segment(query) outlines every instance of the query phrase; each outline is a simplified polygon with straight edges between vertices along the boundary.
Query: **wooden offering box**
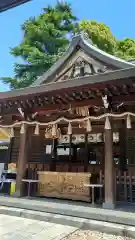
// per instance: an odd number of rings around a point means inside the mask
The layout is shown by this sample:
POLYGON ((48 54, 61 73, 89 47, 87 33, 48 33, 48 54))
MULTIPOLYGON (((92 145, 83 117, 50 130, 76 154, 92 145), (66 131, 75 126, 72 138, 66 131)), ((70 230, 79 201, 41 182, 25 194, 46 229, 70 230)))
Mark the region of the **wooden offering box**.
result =
POLYGON ((91 174, 87 173, 83 173, 61 172, 49 172, 42 171, 44 172, 39 172, 39 176, 38 193, 41 196, 52 197, 68 199, 85 201, 90 202, 90 190, 89 188, 84 186, 84 184, 89 184, 90 182, 90 178, 91 174))

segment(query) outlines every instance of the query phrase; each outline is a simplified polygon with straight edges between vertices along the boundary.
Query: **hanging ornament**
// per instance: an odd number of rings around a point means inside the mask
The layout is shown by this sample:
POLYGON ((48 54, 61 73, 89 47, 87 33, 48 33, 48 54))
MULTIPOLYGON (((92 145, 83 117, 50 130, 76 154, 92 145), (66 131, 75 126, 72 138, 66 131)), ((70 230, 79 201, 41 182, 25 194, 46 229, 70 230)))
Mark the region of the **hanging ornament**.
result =
POLYGON ((20 130, 20 134, 24 134, 25 132, 25 125, 23 123, 20 130))
POLYGON ((131 119, 129 114, 127 117, 127 123, 126 121, 127 127, 127 129, 131 129, 132 128, 131 123, 131 119))
POLYGON ((85 107, 79 107, 75 108, 75 111, 77 115, 85 117, 85 116, 89 116, 89 110, 88 106, 83 106, 85 107))
POLYGON ((57 130, 57 138, 59 138, 60 140, 61 136, 61 129, 59 127, 57 130))
POLYGON ((13 138, 14 136, 14 128, 12 127, 10 131, 10 137, 13 138))
POLYGON ((71 135, 72 133, 72 126, 70 122, 69 121, 68 128, 68 135, 71 135))
POLYGON ((57 135, 57 128, 56 124, 53 124, 52 129, 52 137, 56 137, 57 135))
POLYGON ((37 135, 39 135, 39 125, 37 124, 35 128, 34 134, 37 135))
POLYGON ((91 122, 89 118, 87 121, 87 123, 86 128, 87 132, 91 132, 92 130, 91 122))
POLYGON ((45 134, 45 138, 48 138, 46 139, 51 138, 50 130, 47 128, 46 127, 45 134))
POLYGON ((109 118, 110 117, 106 117, 105 124, 105 129, 107 129, 107 130, 111 129, 111 124, 109 118))

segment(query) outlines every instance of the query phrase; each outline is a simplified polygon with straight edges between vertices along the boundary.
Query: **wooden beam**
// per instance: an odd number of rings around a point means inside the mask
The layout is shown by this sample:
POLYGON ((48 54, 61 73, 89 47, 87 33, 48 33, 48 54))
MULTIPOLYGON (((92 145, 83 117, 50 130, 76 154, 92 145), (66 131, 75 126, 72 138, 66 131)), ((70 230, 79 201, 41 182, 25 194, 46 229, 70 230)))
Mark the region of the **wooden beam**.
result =
POLYGON ((83 93, 81 90, 80 95, 82 99, 83 100, 88 99, 88 95, 87 93, 87 97, 84 92, 83 93))
POLYGON ((25 108, 25 101, 23 100, 21 100, 18 105, 20 106, 18 107, 25 108))
POLYGON ((8 102, 9 107, 13 108, 11 107, 13 107, 13 102, 11 101, 8 102))
POLYGON ((44 101, 42 97, 38 97, 38 103, 40 106, 44 106, 44 101))
POLYGON ((3 116, 3 120, 4 124, 10 125, 11 123, 12 125, 12 116, 10 115, 5 115, 7 116, 3 116))
POLYGON ((92 99, 96 98, 93 90, 89 90, 86 92, 84 93, 88 93, 88 99, 92 99))
POLYGON ((58 104, 67 105, 69 101, 68 97, 68 93, 67 95, 62 93, 62 94, 57 95, 55 96, 57 103, 56 101, 57 106, 58 104))
POLYGON ((70 94, 66 93, 63 94, 66 100, 66 103, 69 103, 69 101, 75 101, 75 100, 71 93, 70 94))
POLYGON ((102 95, 105 96, 105 95, 110 96, 112 96, 112 94, 111 90, 107 87, 105 87, 102 91, 102 95))
POLYGON ((34 98, 34 104, 37 106, 39 106, 38 97, 36 95, 34 98))
POLYGON ((53 95, 50 100, 52 104, 55 104, 53 105, 57 104, 56 101, 55 97, 53 95))
POLYGON ((63 104, 63 103, 62 99, 60 95, 56 95, 55 97, 56 101, 56 104, 63 104))
POLYGON ((48 97, 46 96, 44 97, 43 98, 44 104, 47 105, 45 104, 49 105, 50 103, 50 101, 48 97))
POLYGON ((82 100, 86 100, 90 99, 92 94, 93 94, 92 91, 89 90, 87 91, 80 92, 80 94, 82 98, 82 100))
POLYGON ((73 96, 76 101, 81 101, 82 99, 80 94, 78 93, 74 93, 73 91, 73 96))
POLYGON ((130 93, 135 94, 135 84, 130 84, 132 85, 127 85, 128 90, 129 94, 132 94, 130 93))
POLYGON ((135 94, 131 94, 129 95, 125 95, 113 96, 112 101, 113 99, 113 102, 117 101, 122 102, 134 102, 135 104, 135 94))
POLYGON ((130 94, 129 93, 127 85, 123 84, 121 88, 121 90, 122 94, 126 95, 130 94))
POLYGON ((76 95, 77 93, 73 91, 71 94, 73 97, 74 102, 76 99, 76 95))
POLYGON ((68 109, 70 104, 72 103, 72 107, 80 107, 89 105, 91 106, 95 105, 93 106, 101 106, 103 105, 102 100, 101 98, 97 99, 90 99, 77 102, 79 101, 72 101, 69 99, 66 100, 67 102, 65 102, 65 98, 64 97, 64 101, 63 101, 64 103, 60 104, 56 104, 54 105, 50 104, 46 105, 43 107, 41 107, 39 106, 32 109, 32 112, 43 112, 56 109, 61 109, 65 108, 63 109, 67 108, 68 109))
POLYGON ((111 93, 112 91, 113 95, 119 96, 120 94, 120 88, 119 90, 118 86, 114 85, 111 85, 110 90, 111 88, 111 93))
POLYGON ((28 108, 32 108, 33 107, 33 103, 31 99, 27 99, 26 102, 26 106, 27 104, 28 108))
POLYGON ((135 83, 134 84, 133 82, 132 87, 135 91, 135 83))
POLYGON ((95 89, 96 96, 98 97, 102 97, 102 93, 99 89, 95 89))

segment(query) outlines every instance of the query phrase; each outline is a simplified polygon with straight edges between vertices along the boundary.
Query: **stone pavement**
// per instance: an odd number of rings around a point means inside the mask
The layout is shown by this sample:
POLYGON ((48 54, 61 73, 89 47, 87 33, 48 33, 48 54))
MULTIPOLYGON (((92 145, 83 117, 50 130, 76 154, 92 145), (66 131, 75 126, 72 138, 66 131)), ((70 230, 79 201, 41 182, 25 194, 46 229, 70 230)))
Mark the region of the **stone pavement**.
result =
POLYGON ((0 214, 10 215, 11 216, 22 217, 27 219, 40 220, 40 221, 49 222, 66 226, 66 225, 80 229, 80 228, 86 230, 90 229, 96 231, 103 232, 116 235, 127 236, 135 239, 135 212, 131 212, 132 209, 126 211, 110 210, 99 208, 93 207, 89 204, 73 202, 69 201, 62 201, 54 199, 35 199, 17 198, 0 196, 0 214))
POLYGON ((45 222, 34 220, 26 219, 13 216, 0 215, 0 240, 60 240, 77 230, 75 227, 65 226, 58 224, 56 224, 45 222))
MULTIPOLYGON (((101 232, 95 235, 99 237, 103 236, 102 235, 106 236, 110 236, 110 234, 123 236, 120 238, 116 238, 119 239, 127 239, 126 237, 130 238, 135 239, 135 227, 117 224, 100 221, 93 220, 82 218, 74 217, 63 215, 48 213, 37 211, 23 209, 7 207, 0 206, 0 214, 5 215, 16 216, 22 218, 34 220, 56 224, 63 225, 63 229, 66 226, 70 226, 76 229, 82 229, 78 232, 80 237, 80 231, 81 231, 86 230, 84 234, 85 237, 82 239, 90 239, 86 237, 90 234, 96 231, 101 232), (92 231, 87 231, 90 229, 92 231), (107 233, 106 235, 104 234, 107 233)), ((77 235, 74 235, 75 239, 77 240, 81 240, 81 238, 77 239, 77 235)), ((112 240, 116 239, 111 237, 112 240)), ((110 239, 109 237, 107 238, 104 239, 110 239)), ((72 239, 71 237, 68 239, 72 239)))
MULTIPOLYGON (((36 199, 16 198, 0 196, 0 206, 13 207, 30 210, 43 212, 63 215, 76 217, 81 218, 85 218, 95 220, 108 222, 113 223, 122 224, 126 225, 133 226, 135 227, 135 212, 127 211, 129 212, 123 211, 102 209, 102 208, 91 207, 91 205, 89 204, 66 201, 51 199, 36 199)), ((131 209, 135 209, 135 205, 134 207, 131 209)))
POLYGON ((64 226, 59 224, 55 224, 41 221, 26 219, 13 216, 0 215, 0 240, 101 240, 99 239, 106 240, 128 240, 132 238, 118 236, 110 235, 93 231, 87 230, 83 231, 85 230, 78 229, 75 227, 64 226))
POLYGON ((106 234, 93 231, 87 230, 83 231, 85 230, 78 230, 70 234, 66 237, 65 236, 64 240, 102 240, 100 239, 105 240, 130 240, 133 238, 123 237, 119 236, 111 235, 106 234))

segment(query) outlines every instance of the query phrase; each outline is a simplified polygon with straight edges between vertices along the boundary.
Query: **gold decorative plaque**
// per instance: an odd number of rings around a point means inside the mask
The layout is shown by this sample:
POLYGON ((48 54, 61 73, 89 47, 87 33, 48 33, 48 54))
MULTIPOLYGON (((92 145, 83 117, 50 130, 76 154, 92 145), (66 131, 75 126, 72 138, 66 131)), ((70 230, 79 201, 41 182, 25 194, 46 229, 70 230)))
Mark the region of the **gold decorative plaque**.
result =
POLYGON ((39 177, 38 192, 40 196, 52 197, 69 199, 76 200, 80 200, 89 202, 90 200, 90 192, 89 188, 84 186, 84 184, 89 184, 90 182, 90 176, 92 176, 88 173, 76 173, 66 172, 68 173, 62 172, 51 172, 47 171, 49 172, 39 172, 39 177))

